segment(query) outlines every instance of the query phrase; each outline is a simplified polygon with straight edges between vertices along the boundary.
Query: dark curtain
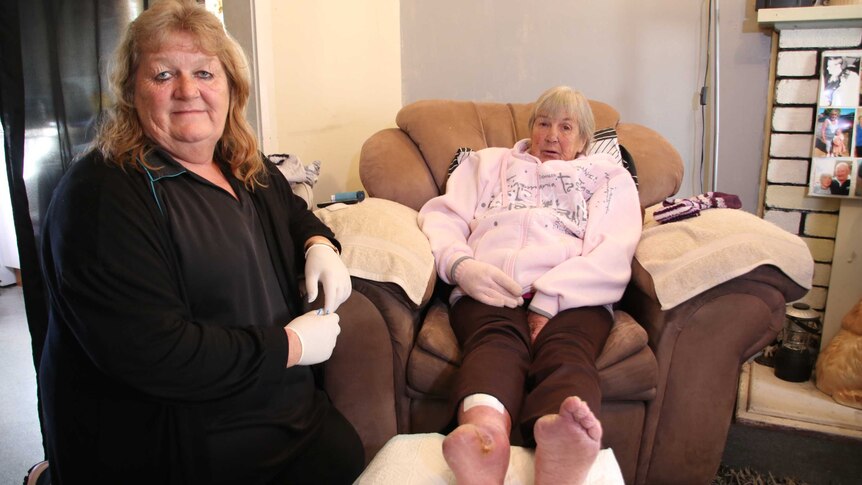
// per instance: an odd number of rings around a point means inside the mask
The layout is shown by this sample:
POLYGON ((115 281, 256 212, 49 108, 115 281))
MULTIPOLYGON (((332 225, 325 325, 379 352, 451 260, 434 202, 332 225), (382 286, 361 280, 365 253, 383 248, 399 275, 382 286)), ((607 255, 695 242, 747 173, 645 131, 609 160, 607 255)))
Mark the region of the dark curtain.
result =
POLYGON ((92 138, 95 125, 107 96, 106 65, 123 29, 144 8, 144 1, 114 0, 65 1, 61 0, 3 0, 0 4, 0 116, 3 126, 6 161, 20 261, 26 313, 31 336, 34 365, 38 376, 40 358, 47 327, 46 297, 40 270, 39 255, 41 225, 53 191, 60 178, 92 138))

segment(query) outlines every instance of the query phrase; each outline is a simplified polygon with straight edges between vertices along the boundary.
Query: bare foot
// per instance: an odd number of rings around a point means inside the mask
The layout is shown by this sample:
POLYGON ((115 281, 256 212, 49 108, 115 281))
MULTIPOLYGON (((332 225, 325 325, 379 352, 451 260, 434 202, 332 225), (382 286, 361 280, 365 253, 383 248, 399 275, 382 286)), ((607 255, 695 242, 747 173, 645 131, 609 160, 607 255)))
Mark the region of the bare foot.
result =
POLYGON ((471 424, 461 424, 445 438, 442 445, 444 458, 454 474, 458 485, 480 485, 503 484, 508 467, 510 450, 508 434, 503 427, 487 423, 471 424))
POLYGON ((537 443, 535 458, 535 484, 579 485, 585 482, 589 471, 600 450, 602 431, 601 425, 586 403, 577 397, 573 396, 568 398, 561 404, 559 414, 542 416, 535 424, 534 433, 537 443))

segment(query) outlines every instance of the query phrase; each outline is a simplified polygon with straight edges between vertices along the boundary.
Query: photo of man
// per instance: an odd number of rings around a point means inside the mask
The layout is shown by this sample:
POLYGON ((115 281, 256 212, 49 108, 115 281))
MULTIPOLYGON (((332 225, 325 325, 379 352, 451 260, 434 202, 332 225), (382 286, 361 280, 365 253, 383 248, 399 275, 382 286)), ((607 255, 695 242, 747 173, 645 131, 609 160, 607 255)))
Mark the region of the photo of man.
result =
POLYGON ((851 167, 849 162, 843 161, 835 163, 834 172, 834 176, 830 188, 832 195, 840 195, 847 196, 850 192, 850 177, 851 167))
POLYGON ((859 72, 861 51, 853 51, 849 52, 823 52, 821 79, 821 85, 819 101, 819 106, 857 106, 859 100, 860 86, 860 79, 859 72))

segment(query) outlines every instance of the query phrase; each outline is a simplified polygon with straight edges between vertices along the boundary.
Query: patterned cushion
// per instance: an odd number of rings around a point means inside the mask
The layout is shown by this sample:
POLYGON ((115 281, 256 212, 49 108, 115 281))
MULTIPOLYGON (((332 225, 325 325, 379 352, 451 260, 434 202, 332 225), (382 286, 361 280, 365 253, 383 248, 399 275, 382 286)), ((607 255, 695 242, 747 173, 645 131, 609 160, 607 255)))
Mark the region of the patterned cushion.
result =
POLYGON ((594 132, 592 141, 586 155, 604 153, 612 156, 618 164, 623 164, 623 161, 617 134, 614 128, 607 128, 598 130, 594 132))
POLYGON ((620 164, 629 171, 633 178, 637 187, 638 179, 634 161, 630 153, 623 146, 619 144, 617 132, 614 128, 608 128, 597 130, 594 134, 590 148, 587 150, 587 154, 605 153, 611 155, 620 164))

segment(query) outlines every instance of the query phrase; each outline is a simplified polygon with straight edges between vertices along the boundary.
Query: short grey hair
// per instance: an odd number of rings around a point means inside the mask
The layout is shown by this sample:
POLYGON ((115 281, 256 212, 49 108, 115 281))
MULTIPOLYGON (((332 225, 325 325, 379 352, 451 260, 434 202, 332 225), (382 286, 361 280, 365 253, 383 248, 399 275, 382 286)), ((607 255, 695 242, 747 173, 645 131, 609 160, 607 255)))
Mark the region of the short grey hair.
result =
POLYGON ((535 102, 528 123, 528 127, 531 132, 536 118, 540 116, 546 116, 565 115, 577 121, 579 136, 586 142, 581 153, 586 153, 590 146, 595 128, 595 119, 587 98, 580 92, 567 86, 559 86, 547 89, 535 102))

